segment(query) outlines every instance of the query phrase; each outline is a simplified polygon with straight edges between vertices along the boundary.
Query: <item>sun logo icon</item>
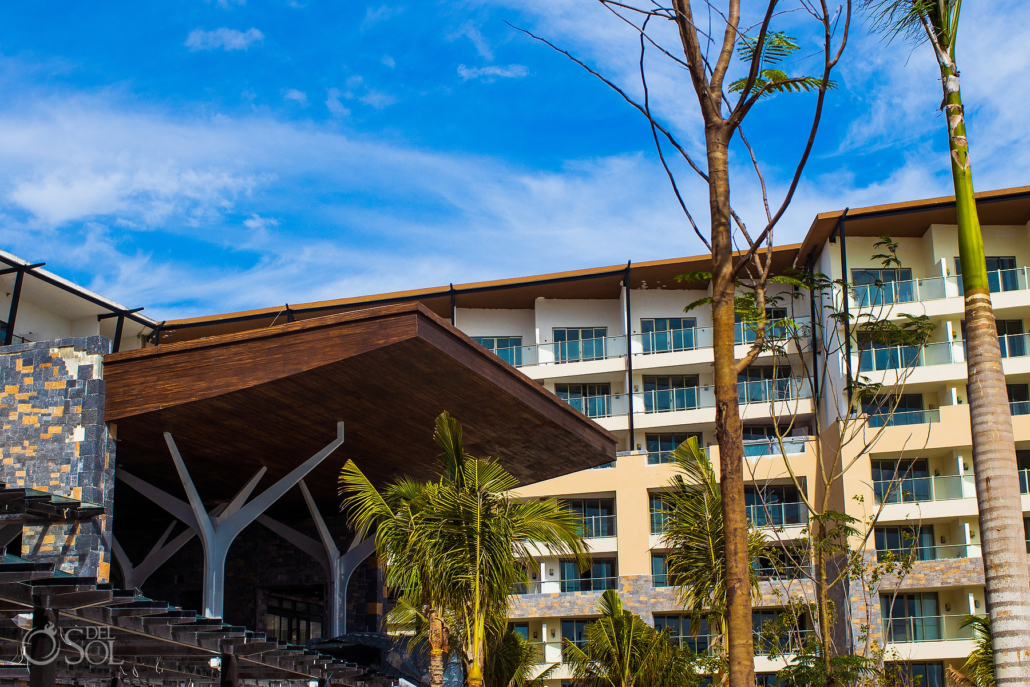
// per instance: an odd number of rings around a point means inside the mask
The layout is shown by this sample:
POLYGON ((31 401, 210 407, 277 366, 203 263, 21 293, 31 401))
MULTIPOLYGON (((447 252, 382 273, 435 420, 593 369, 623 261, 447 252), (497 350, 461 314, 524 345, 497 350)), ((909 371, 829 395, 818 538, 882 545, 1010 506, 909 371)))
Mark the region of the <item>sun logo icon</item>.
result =
POLYGON ((52 662, 56 659, 60 649, 58 637, 58 630, 52 622, 48 622, 44 628, 38 628, 29 632, 22 640, 22 654, 27 662, 37 665, 46 665, 52 662), (36 641, 43 642, 49 642, 50 648, 48 652, 40 658, 33 657, 31 648, 36 641))

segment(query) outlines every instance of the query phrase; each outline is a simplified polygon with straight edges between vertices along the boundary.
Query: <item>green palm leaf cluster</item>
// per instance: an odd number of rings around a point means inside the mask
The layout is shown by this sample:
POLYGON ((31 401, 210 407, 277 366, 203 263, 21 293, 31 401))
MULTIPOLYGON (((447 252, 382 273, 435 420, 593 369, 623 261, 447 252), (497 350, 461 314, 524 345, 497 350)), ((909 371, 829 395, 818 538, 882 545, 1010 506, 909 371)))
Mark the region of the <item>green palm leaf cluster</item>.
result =
POLYGON ((647 625, 640 617, 625 609, 617 592, 613 590, 606 590, 599 601, 601 618, 585 627, 586 641, 584 649, 566 640, 563 647, 564 658, 579 684, 594 687, 681 687, 698 682, 698 677, 693 670, 692 657, 672 644, 667 630, 659 632, 647 625))
POLYGON ((511 596, 516 586, 527 582, 527 567, 541 551, 576 557, 584 569, 588 564, 579 516, 555 499, 521 501, 510 495, 519 482, 493 460, 476 458, 464 452, 461 426, 445 412, 437 420, 434 437, 441 450, 438 480, 424 483, 402 478, 378 491, 352 461, 342 468, 339 480, 344 509, 357 533, 375 532, 376 548, 384 563, 387 586, 399 596, 399 604, 388 620, 417 639, 428 635, 431 613, 443 620, 449 637, 449 649, 457 653, 471 687, 483 685, 489 649, 504 645, 511 596))
MULTIPOLYGON (((692 437, 675 449, 672 456, 680 472, 670 482, 662 498, 668 508, 667 525, 664 537, 670 548, 667 560, 669 583, 676 587, 683 607, 692 612, 692 631, 697 631, 703 618, 708 617, 711 628, 719 628, 719 634, 725 637, 726 588, 722 502, 718 480, 708 457, 698 445, 697 439, 692 437)), ((749 529, 748 546, 751 560, 755 560, 764 550, 764 539, 757 530, 749 529)), ((753 597, 759 593, 757 574, 752 570, 750 580, 753 597)))
MULTIPOLYGON (((822 85, 822 78, 814 76, 791 77, 784 70, 777 66, 785 59, 796 53, 801 48, 793 38, 783 32, 774 32, 767 34, 762 44, 762 51, 759 71, 747 96, 760 91, 762 97, 775 93, 792 92, 805 92, 819 90, 822 85)), ((758 49, 758 39, 750 36, 743 36, 738 49, 738 56, 744 64, 751 64, 758 49)), ((732 81, 729 87, 729 92, 742 92, 747 85, 748 78, 742 78, 732 81)), ((836 89, 836 81, 827 81, 827 88, 836 89)))
POLYGON ((974 650, 970 653, 963 667, 969 680, 974 687, 995 687, 994 656, 990 619, 986 616, 968 615, 961 624, 961 628, 971 627, 975 646, 974 650))

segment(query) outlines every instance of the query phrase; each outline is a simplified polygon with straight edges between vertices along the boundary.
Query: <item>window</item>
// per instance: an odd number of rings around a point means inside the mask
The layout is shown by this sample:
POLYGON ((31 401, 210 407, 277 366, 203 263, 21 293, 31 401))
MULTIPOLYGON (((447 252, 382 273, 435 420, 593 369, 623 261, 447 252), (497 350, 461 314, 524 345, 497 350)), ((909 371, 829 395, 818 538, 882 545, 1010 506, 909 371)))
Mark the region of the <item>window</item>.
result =
POLYGON ((570 362, 605 359, 606 355, 606 344, 607 328, 553 328, 553 335, 555 358, 556 362, 570 362))
POLYGON ((692 437, 697 438, 700 447, 702 439, 702 433, 662 433, 660 434, 646 434, 645 439, 648 457, 647 463, 652 465, 656 464, 669 463, 673 461, 672 452, 680 445, 692 437))
POLYGON ((703 654, 709 651, 711 639, 711 633, 707 619, 701 619, 696 633, 691 631, 692 618, 688 615, 654 615, 654 625, 656 630, 661 631, 667 628, 670 630, 670 639, 672 643, 682 648, 686 648, 696 654, 703 654))
POLYGON ((676 376, 643 376, 645 412, 649 413, 691 409, 698 407, 697 389, 698 385, 698 375, 680 375, 676 376))
POLYGON ((1026 541, 1026 545, 1027 553, 1030 554, 1030 517, 1025 517, 1023 522, 1024 526, 1024 537, 1026 541))
POLYGON ((671 507, 664 500, 661 494, 653 493, 650 496, 650 515, 651 519, 650 534, 660 534, 664 533, 671 510, 671 507))
POLYGON ((496 354, 511 365, 518 367, 522 365, 522 336, 510 336, 508 337, 472 337, 475 341, 496 354))
POLYGON ((521 636, 523 640, 529 641, 529 627, 528 623, 510 623, 509 627, 513 628, 516 633, 521 636))
POLYGON ((776 673, 755 673, 755 683, 756 687, 782 687, 776 673))
MULTIPOLYGON (((988 256, 985 258, 988 278, 989 291, 993 293, 997 292, 1019 290, 1019 274, 1016 270, 1016 261, 1014 256, 988 256)), ((962 273, 960 258, 956 257, 955 262, 956 274, 961 278, 962 273)), ((959 286, 960 293, 963 289, 960 279, 959 286)))
POLYGON ((798 579, 802 577, 802 568, 807 568, 809 563, 806 551, 799 547, 789 547, 770 545, 757 558, 752 560, 752 567, 760 578, 775 579, 798 579))
POLYGON ((584 499, 569 501, 569 508, 579 516, 583 522, 584 530, 584 538, 610 537, 615 536, 616 524, 614 499, 584 499))
POLYGON ((917 366, 919 362, 920 346, 890 344, 876 340, 876 336, 864 332, 860 332, 857 339, 859 355, 859 372, 904 369, 917 366))
POLYGON ((593 621, 585 620, 561 620, 561 634, 563 642, 567 641, 585 650, 587 638, 585 633, 587 626, 593 621))
POLYGON ((792 389, 790 378, 792 369, 788 366, 754 366, 746 369, 738 374, 738 402, 743 403, 776 400, 785 400, 790 398, 792 389))
MULTIPOLYGON (((766 308, 766 332, 767 338, 782 338, 786 332, 786 328, 782 326, 775 326, 776 323, 787 318, 788 314, 785 308, 766 308)), ((735 344, 739 345, 756 341, 757 337, 757 326, 750 322, 743 322, 739 315, 735 315, 735 344)))
POLYGON ((696 318, 654 318, 641 320, 642 341, 645 354, 677 351, 692 350, 699 347, 696 332, 696 318))
POLYGON ((875 545, 878 556, 887 553, 893 554, 894 556, 907 559, 911 555, 915 561, 936 560, 933 525, 926 525, 919 527, 910 526, 892 527, 877 527, 874 531, 875 545))
POLYGON ((286 592, 271 592, 268 597, 265 620, 266 633, 269 638, 294 644, 304 644, 310 639, 322 638, 321 632, 324 615, 324 610, 321 587, 317 591, 300 589, 286 592))
POLYGON ((1022 357, 1027 355, 1027 349, 1022 320, 997 320, 997 326, 1002 357, 1022 357))
POLYGON ((1026 494, 1030 493, 1030 451, 1024 450, 1017 450, 1016 452, 1021 494, 1026 494))
POLYGON ((748 519, 756 526, 783 526, 807 524, 807 509, 803 504, 800 492, 794 485, 770 486, 760 487, 745 485, 745 502, 748 519))
POLYGON ((911 642, 934 641, 942 639, 942 619, 939 613, 938 596, 936 592, 909 594, 881 594, 881 611, 883 623, 887 630, 888 642, 911 642))
POLYGON ((668 579, 667 558, 666 554, 651 553, 652 586, 656 588, 668 587, 668 579))
POLYGON ((756 656, 768 654, 774 647, 785 653, 799 650, 804 640, 811 632, 806 629, 806 620, 804 616, 795 619, 784 615, 781 609, 759 609, 752 612, 752 621, 756 656))
POLYGON ((609 417, 612 411, 611 400, 611 384, 557 384, 555 388, 558 397, 589 417, 609 417))
POLYGON ((853 296, 859 306, 880 305, 903 302, 912 302, 916 300, 916 290, 914 285, 911 268, 883 269, 870 269, 852 269, 852 279, 854 286, 852 290, 853 296))
POLYGON ((872 460, 871 465, 874 493, 877 503, 890 503, 928 501, 932 499, 932 479, 929 474, 927 459, 910 459, 908 460, 892 461, 872 460))
POLYGON ((915 663, 885 663, 885 672, 895 677, 892 682, 909 687, 945 687, 943 663, 933 663, 917 662, 915 663))
POLYGON ((1030 414, 1030 385, 1026 384, 1008 384, 1007 387, 1008 398, 1012 416, 1030 414))
POLYGON ((923 410, 923 400, 921 394, 902 394, 895 396, 880 396, 868 402, 863 402, 863 412, 869 415, 868 427, 894 426, 925 423, 929 421, 923 410))
POLYGON ((599 591, 617 588, 617 578, 615 572, 615 559, 603 560, 594 559, 590 568, 580 574, 576 561, 560 561, 560 592, 599 591))

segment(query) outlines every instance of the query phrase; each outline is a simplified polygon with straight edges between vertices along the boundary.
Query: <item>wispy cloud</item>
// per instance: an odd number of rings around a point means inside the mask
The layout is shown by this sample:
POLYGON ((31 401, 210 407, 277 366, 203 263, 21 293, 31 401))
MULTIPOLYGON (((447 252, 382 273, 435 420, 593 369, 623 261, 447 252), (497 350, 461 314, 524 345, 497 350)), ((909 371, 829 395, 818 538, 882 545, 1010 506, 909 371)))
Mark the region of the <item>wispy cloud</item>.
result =
POLYGON ((376 8, 368 7, 360 28, 364 30, 376 24, 386 20, 402 12, 404 8, 395 6, 386 5, 382 5, 376 8))
POLYGON ((324 103, 332 116, 346 116, 350 114, 350 109, 343 105, 341 98, 344 94, 339 88, 332 87, 327 90, 327 99, 324 103))
POLYGON ((454 40, 460 37, 466 37, 473 45, 480 56, 488 62, 494 59, 493 51, 485 38, 477 27, 470 22, 466 22, 456 31, 449 36, 450 40, 454 40))
POLYGON ((524 65, 514 64, 503 67, 494 65, 476 68, 471 68, 462 64, 457 67, 457 74, 465 81, 472 79, 492 80, 496 78, 523 78, 529 73, 524 65))
POLYGON ((394 58, 389 55, 384 55, 381 59, 381 63, 391 69, 395 67, 396 65, 394 58))
POLYGON ((297 89, 288 89, 284 94, 284 99, 296 102, 303 106, 307 106, 308 102, 306 93, 297 89))
POLYGON ((246 50, 253 44, 263 41, 264 35, 261 31, 253 27, 245 31, 236 30, 222 27, 211 31, 199 29, 191 31, 184 44, 192 51, 223 49, 227 51, 246 50))

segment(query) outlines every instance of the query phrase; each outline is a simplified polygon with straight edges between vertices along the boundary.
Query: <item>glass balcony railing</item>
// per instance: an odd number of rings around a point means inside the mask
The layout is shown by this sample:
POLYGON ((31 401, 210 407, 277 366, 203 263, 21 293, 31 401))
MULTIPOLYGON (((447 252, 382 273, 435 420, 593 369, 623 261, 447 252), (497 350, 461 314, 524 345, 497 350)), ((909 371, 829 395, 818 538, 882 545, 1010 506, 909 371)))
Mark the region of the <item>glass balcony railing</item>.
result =
POLYGON ((495 354, 503 360, 516 367, 557 364, 601 360, 626 356, 626 336, 617 336, 566 342, 560 342, 491 349, 495 354))
POLYGON ((972 639, 972 627, 960 627, 967 616, 956 614, 934 616, 891 618, 884 618, 883 623, 887 636, 887 643, 931 642, 968 639, 972 639))
POLYGON ((746 506, 746 514, 749 521, 756 527, 800 526, 808 523, 809 513, 805 504, 797 502, 791 503, 780 503, 754 504, 746 506))
POLYGON ((580 518, 583 525, 583 537, 586 539, 595 538, 612 537, 616 535, 616 515, 605 515, 603 516, 587 516, 580 518))
POLYGON ((1019 476, 1020 490, 1020 494, 1030 494, 1030 469, 1022 469, 1018 471, 1019 476))
POLYGON ((895 549, 877 549, 878 560, 882 562, 889 557, 896 560, 930 561, 939 560, 962 559, 971 557, 971 546, 963 544, 955 545, 914 546, 895 549))
MULTIPOLYGON (((811 320, 807 317, 773 320, 766 323, 766 340, 782 340, 797 337, 806 337, 810 335, 809 328, 811 320)), ((757 328, 755 324, 747 322, 739 322, 734 325, 735 344, 740 345, 754 343, 757 339, 757 328)))
POLYGON ((805 452, 808 439, 804 437, 784 437, 782 441, 782 450, 780 443, 777 439, 745 440, 743 448, 745 457, 757 457, 769 455, 780 455, 784 454, 791 455, 800 454, 805 452))
POLYGON ((662 574, 658 574, 652 575, 652 588, 664 588, 669 586, 668 573, 664 573, 662 574))
POLYGON ((540 594, 542 589, 540 581, 531 581, 519 584, 514 587, 513 594, 519 595, 540 594))
POLYGON ((801 652, 805 644, 815 638, 815 630, 791 630, 778 636, 767 632, 757 632, 754 639, 755 655, 760 656, 769 655, 774 651, 779 654, 792 654, 801 652))
POLYGON ((868 427, 874 428, 921 424, 940 423, 940 410, 916 410, 914 411, 908 411, 894 412, 893 414, 885 413, 878 413, 870 414, 867 421, 868 427))
POLYGON ((805 379, 786 378, 784 379, 767 379, 738 382, 738 402, 743 403, 748 403, 782 401, 787 401, 802 398, 811 398, 812 394, 809 380, 805 379))
POLYGON ((714 387, 687 387, 683 388, 646 391, 637 395, 643 400, 644 413, 655 413, 688 410, 715 406, 715 392, 714 387))
POLYGON ((627 415, 629 408, 629 397, 624 394, 616 394, 612 395, 583 396, 561 399, 588 417, 595 418, 600 418, 627 415))
POLYGON ((787 580, 801 579, 806 573, 810 575, 812 570, 811 565, 790 563, 774 565, 761 564, 752 559, 752 568, 760 578, 766 579, 787 580))
POLYGON ((1001 350, 1001 354, 1003 358, 1008 358, 1025 357, 1030 354, 1030 334, 1013 334, 998 337, 1001 350))
POLYGON ((1030 415, 1030 401, 1014 401, 1009 403, 1012 416, 1026 415, 1030 415))
POLYGON ((602 591, 618 588, 618 577, 598 577, 594 578, 561 579, 560 583, 560 592, 602 591))
POLYGON ((956 500, 975 494, 975 483, 972 475, 948 475, 941 476, 910 478, 900 478, 893 481, 887 480, 873 481, 876 504, 887 503, 906 503, 932 501, 956 500))
POLYGON ((859 371, 864 372, 905 369, 911 367, 927 366, 965 362, 965 351, 963 341, 930 343, 923 346, 899 346, 879 347, 863 350, 859 357, 859 371))
MULTIPOLYGON (((936 277, 878 284, 851 285, 851 300, 857 307, 878 306, 961 297, 963 293, 962 276, 936 277)), ((1028 289, 1028 267, 988 272, 988 281, 990 293, 996 293, 1028 289)))

